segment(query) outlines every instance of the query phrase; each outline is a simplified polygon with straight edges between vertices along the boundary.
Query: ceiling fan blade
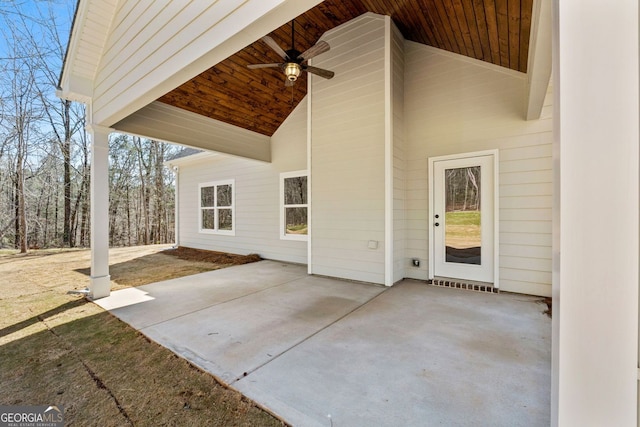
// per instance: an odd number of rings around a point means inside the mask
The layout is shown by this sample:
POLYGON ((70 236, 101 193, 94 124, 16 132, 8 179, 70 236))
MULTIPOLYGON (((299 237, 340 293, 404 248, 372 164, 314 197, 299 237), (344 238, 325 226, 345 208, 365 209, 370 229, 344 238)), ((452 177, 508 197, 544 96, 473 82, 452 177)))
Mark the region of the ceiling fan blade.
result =
POLYGON ((246 66, 250 69, 270 68, 275 68, 280 67, 283 65, 280 63, 271 63, 267 64, 250 64, 246 66))
POLYGON ((266 44, 280 56, 284 59, 287 59, 287 55, 285 51, 269 36, 265 36, 261 38, 266 44))
POLYGON ((313 46, 306 50, 306 51, 299 55, 299 58, 306 61, 314 57, 330 50, 330 45, 326 42, 321 40, 313 46))
POLYGON ((304 70, 313 74, 317 75, 326 79, 331 79, 336 74, 332 71, 331 71, 307 65, 303 67, 304 70))

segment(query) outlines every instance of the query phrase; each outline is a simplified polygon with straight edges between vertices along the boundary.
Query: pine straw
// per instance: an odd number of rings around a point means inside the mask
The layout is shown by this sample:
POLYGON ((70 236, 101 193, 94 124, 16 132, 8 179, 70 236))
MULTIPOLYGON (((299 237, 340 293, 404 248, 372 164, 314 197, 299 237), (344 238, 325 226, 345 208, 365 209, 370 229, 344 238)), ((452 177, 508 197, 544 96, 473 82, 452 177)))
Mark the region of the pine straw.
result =
POLYGON ((161 252, 164 254, 174 256, 180 259, 189 261, 206 262, 222 265, 240 265, 260 261, 261 257, 257 254, 241 255, 227 253, 214 251, 204 250, 185 247, 180 246, 179 248, 171 249, 161 252))

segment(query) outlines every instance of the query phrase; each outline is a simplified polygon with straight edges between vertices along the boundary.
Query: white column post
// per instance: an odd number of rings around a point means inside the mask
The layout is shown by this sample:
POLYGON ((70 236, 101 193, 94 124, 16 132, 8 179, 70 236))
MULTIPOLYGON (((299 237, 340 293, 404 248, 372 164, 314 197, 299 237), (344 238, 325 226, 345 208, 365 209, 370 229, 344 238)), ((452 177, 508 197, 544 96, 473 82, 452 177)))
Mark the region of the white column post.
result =
POLYGON ((91 262, 90 297, 94 299, 110 296, 109 251, 109 136, 111 129, 90 124, 87 129, 91 137, 91 262))
POLYGON ((175 194, 174 203, 174 225, 175 243, 174 245, 176 248, 180 246, 180 201, 179 184, 180 186, 179 177, 179 166, 171 166, 174 173, 175 181, 175 194))
POLYGON ((555 0, 554 33, 554 77, 556 134, 555 167, 559 167, 560 179, 554 185, 559 195, 554 207, 558 212, 560 234, 557 269, 554 275, 554 340, 554 381, 556 385, 557 407, 553 409, 552 425, 569 426, 631 426, 637 423, 639 240, 639 184, 640 170, 639 147, 639 47, 638 0, 595 1, 573 0, 555 0))

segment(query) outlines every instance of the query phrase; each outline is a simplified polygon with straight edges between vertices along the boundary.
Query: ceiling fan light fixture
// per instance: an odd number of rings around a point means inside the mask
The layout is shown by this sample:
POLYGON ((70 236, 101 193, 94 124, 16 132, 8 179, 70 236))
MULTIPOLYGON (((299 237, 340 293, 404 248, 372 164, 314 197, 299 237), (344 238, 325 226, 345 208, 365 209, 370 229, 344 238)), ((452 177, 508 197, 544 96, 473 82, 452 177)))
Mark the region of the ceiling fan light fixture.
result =
POLYGON ((285 64, 284 72, 288 80, 292 82, 296 81, 299 76, 300 75, 302 70, 301 67, 298 63, 293 62, 289 62, 285 64))
POLYGON ((291 21, 291 49, 284 51, 269 35, 261 37, 263 42, 282 58, 283 62, 279 63, 247 64, 248 69, 275 68, 279 68, 284 73, 286 78, 285 87, 292 87, 294 83, 303 71, 313 74, 326 79, 330 79, 334 77, 334 72, 315 67, 308 65, 309 60, 323 53, 329 51, 330 47, 326 41, 321 40, 301 53, 295 49, 294 37, 295 33, 294 29, 295 21, 291 21))

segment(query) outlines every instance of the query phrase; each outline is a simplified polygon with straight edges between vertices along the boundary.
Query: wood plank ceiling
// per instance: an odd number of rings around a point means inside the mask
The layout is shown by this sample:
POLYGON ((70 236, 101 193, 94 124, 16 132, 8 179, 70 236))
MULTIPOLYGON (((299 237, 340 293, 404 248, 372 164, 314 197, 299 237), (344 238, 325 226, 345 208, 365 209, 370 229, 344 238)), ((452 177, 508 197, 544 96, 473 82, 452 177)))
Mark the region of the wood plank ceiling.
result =
MULTIPOLYGON (((368 11, 390 16, 406 39, 526 73, 533 0, 326 0, 295 19, 295 48, 302 52, 314 45, 325 32, 368 11)), ((280 68, 248 69, 247 64, 283 62, 262 40, 258 40, 225 60, 161 97, 159 101, 268 136, 272 135, 306 94, 306 72, 290 87, 284 87, 284 76, 280 68)), ((286 24, 269 34, 285 50, 291 46, 291 25, 286 24)))

